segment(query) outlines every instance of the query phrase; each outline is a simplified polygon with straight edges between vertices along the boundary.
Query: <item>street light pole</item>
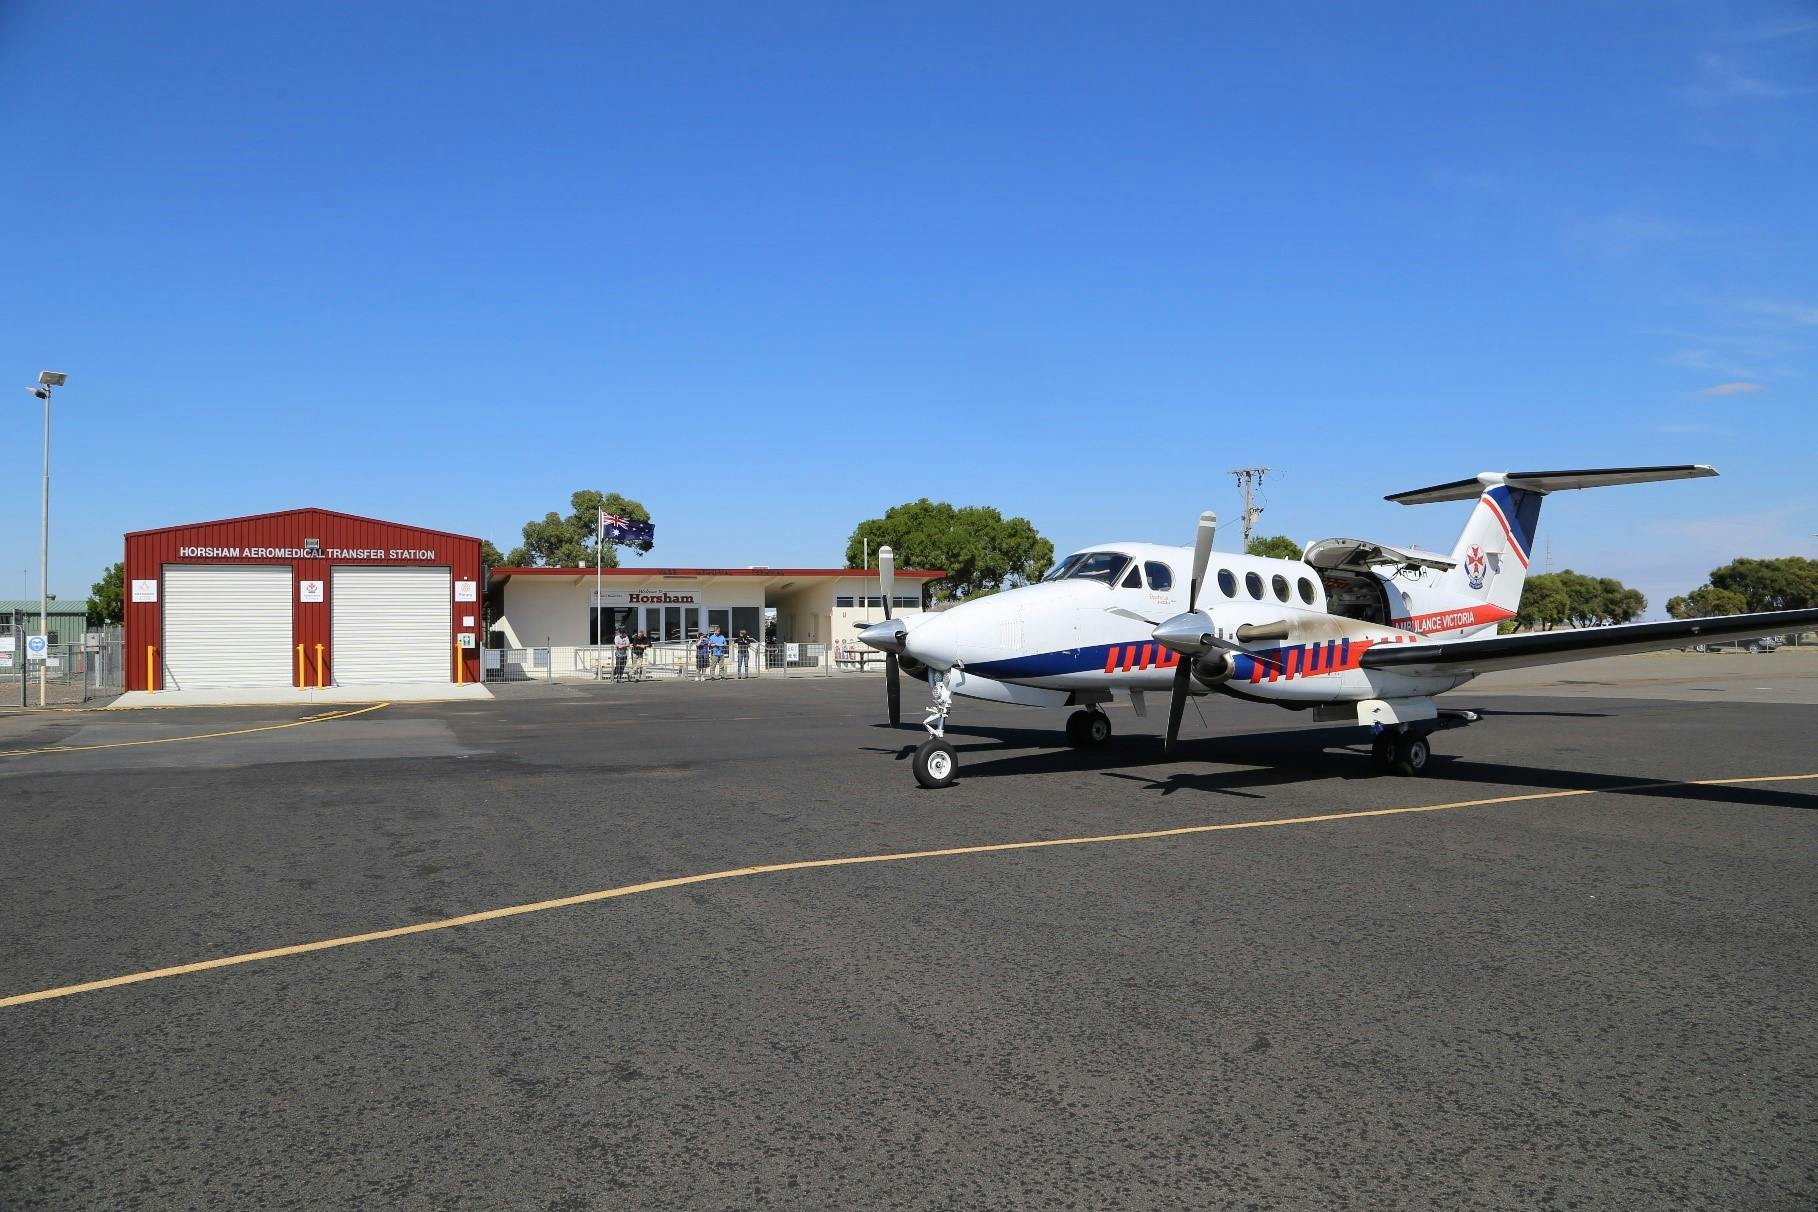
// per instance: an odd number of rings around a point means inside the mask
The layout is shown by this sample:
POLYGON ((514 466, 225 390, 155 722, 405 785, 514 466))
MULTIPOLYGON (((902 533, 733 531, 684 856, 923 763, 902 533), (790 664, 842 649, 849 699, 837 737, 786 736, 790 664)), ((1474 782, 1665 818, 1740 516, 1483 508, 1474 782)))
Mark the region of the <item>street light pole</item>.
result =
POLYGON ((48 613, 48 516, 50 496, 50 434, 52 389, 65 385, 67 374, 48 370, 40 372, 37 385, 29 390, 43 401, 44 411, 40 583, 40 622, 39 633, 45 637, 46 648, 40 659, 39 673, 40 708, 47 706, 47 674, 49 655, 48 637, 50 632, 48 613))

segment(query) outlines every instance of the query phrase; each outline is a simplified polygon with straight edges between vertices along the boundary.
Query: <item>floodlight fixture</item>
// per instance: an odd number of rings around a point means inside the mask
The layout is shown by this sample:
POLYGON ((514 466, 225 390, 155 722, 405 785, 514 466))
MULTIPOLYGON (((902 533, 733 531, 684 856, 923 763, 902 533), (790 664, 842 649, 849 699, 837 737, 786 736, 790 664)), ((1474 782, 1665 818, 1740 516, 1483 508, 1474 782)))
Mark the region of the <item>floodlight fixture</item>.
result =
POLYGON ((66 373, 48 370, 40 371, 38 378, 39 385, 46 387, 60 387, 65 385, 68 377, 66 373))

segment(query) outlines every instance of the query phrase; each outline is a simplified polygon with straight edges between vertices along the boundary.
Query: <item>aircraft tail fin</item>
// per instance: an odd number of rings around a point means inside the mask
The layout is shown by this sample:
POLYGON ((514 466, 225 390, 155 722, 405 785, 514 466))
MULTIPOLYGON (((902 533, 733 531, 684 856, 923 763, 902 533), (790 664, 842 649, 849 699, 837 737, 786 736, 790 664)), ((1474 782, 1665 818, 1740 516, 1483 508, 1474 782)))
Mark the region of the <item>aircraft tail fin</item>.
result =
POLYGON ((1543 497, 1555 491, 1715 476, 1719 474, 1709 465, 1666 465, 1645 467, 1485 473, 1475 477, 1388 496, 1389 501, 1406 505, 1476 499, 1477 503, 1450 555, 1456 566, 1442 576, 1441 588, 1463 600, 1489 604, 1500 618, 1512 617, 1517 611, 1530 562, 1543 497))

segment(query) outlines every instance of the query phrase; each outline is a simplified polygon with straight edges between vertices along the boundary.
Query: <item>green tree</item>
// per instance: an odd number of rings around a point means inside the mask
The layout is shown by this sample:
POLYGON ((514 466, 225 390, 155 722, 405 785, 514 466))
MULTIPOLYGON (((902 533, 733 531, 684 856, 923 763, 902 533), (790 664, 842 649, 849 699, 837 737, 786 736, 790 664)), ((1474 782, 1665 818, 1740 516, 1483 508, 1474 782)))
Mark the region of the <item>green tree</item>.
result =
POLYGON ((498 548, 490 540, 482 539, 480 546, 480 556, 482 565, 489 568, 493 568, 505 566, 505 558, 498 548))
POLYGON ((124 563, 117 562, 104 571, 103 577, 91 586, 91 593, 86 603, 88 625, 94 627, 122 623, 124 616, 124 563))
POLYGON ((945 570, 947 578, 929 586, 937 600, 951 600, 1037 581, 1053 562, 1053 543, 1042 537, 1025 517, 1004 518, 998 509, 986 506, 957 507, 925 498, 890 508, 882 517, 862 521, 852 532, 846 552, 847 568, 863 568, 867 539, 874 567, 877 548, 889 544, 897 554, 899 566, 945 570))
POLYGON ((1709 582, 1711 587, 1730 591, 1741 596, 1748 612, 1787 610, 1818 606, 1818 560, 1791 556, 1770 559, 1741 558, 1711 571, 1709 582))
POLYGON ((1576 627, 1589 627, 1631 622, 1646 610, 1647 602, 1644 595, 1612 578, 1592 578, 1568 569, 1559 573, 1533 575, 1525 582, 1515 621, 1520 629, 1548 630, 1568 623, 1576 627))
MULTIPOLYGON (((649 521, 649 513, 642 504, 615 493, 603 494, 595 490, 580 490, 571 495, 571 512, 565 516, 550 511, 543 519, 527 521, 522 530, 523 543, 503 558, 504 565, 568 568, 590 568, 594 566, 599 510, 640 521, 649 521)), ((605 567, 618 567, 617 544, 607 541, 600 562, 605 567)), ((639 550, 649 550, 649 544, 638 544, 639 550)))
POLYGON ((1253 556, 1291 560, 1299 560, 1302 556, 1302 547, 1286 535, 1272 535, 1253 538, 1246 547, 1246 554, 1253 556))
POLYGON ((1722 589, 1707 584, 1699 587, 1687 595, 1676 596, 1668 600, 1665 607, 1669 615, 1678 619, 1689 619, 1739 614, 1747 612, 1748 608, 1745 598, 1734 590, 1722 589))
POLYGON ((1525 582, 1514 622, 1518 629, 1547 631, 1566 623, 1569 618, 1569 599, 1566 587, 1558 574, 1540 574, 1529 577, 1525 582))

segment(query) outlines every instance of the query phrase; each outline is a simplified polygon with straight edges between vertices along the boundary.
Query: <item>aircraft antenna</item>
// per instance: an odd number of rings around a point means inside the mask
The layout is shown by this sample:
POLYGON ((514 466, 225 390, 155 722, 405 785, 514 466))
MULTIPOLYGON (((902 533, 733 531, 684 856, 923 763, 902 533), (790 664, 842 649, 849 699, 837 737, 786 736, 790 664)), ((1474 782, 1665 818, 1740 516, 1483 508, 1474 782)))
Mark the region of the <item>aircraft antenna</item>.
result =
POLYGON ((1253 503, 1255 495, 1259 492, 1265 475, 1273 469, 1266 467, 1249 467, 1231 470, 1243 493, 1244 503, 1242 518, 1243 549, 1247 552, 1256 520, 1263 511, 1263 507, 1253 503))

